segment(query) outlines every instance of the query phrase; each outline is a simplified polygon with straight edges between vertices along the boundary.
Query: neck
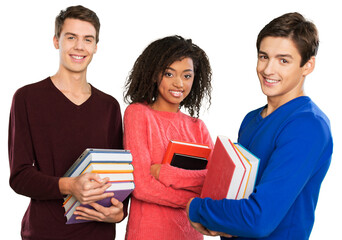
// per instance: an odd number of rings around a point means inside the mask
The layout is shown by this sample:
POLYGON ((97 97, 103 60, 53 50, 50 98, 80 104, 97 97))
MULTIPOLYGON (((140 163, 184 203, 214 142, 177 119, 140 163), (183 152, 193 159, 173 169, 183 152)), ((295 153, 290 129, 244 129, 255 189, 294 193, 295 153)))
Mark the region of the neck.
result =
POLYGON ((163 104, 158 101, 153 102, 150 106, 153 110, 169 112, 178 112, 179 110, 179 104, 163 104))
POLYGON ((70 73, 66 74, 60 71, 58 71, 55 75, 51 77, 51 79, 56 88, 60 91, 72 102, 77 105, 80 105, 86 101, 91 95, 91 87, 87 82, 85 73, 70 73))
POLYGON ((51 77, 52 81, 54 84, 60 91, 64 92, 64 91, 76 93, 83 93, 88 91, 89 89, 89 84, 87 83, 86 76, 86 72, 78 73, 72 73, 68 72, 68 73, 59 70, 56 74, 51 77))
POLYGON ((267 107, 263 110, 262 115, 262 117, 266 117, 275 111, 276 109, 290 101, 296 98, 303 96, 305 96, 304 92, 301 92, 300 94, 292 96, 292 97, 285 99, 279 98, 281 99, 277 98, 268 97, 267 100, 267 107))

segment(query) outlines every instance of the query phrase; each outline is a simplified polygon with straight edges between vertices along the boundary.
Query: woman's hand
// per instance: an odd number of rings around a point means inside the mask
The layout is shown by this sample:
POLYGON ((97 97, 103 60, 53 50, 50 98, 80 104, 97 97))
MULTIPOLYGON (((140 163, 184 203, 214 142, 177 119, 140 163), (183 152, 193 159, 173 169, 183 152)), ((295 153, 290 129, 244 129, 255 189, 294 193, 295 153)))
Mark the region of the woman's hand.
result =
POLYGON ((157 179, 158 180, 159 180, 159 176, 160 170, 162 165, 160 164, 154 164, 152 165, 151 166, 150 171, 151 175, 157 179))

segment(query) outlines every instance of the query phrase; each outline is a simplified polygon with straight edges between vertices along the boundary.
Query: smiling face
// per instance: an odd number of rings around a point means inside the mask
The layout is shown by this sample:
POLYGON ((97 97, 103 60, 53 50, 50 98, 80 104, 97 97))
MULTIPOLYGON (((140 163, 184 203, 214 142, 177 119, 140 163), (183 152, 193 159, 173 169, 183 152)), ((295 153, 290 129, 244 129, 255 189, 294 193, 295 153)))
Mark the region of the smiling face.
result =
POLYGON ((301 57, 296 47, 291 39, 280 37, 265 37, 261 42, 258 55, 257 72, 263 93, 268 97, 268 101, 274 103, 279 106, 293 99, 304 95, 303 83, 305 78, 314 68, 315 58, 313 57, 302 67, 300 67, 301 57))
POLYGON ((94 52, 95 54, 97 49, 96 38, 96 31, 94 27, 91 23, 77 19, 67 18, 64 23, 62 29, 59 40, 54 36, 54 45, 56 49, 59 49, 60 53, 60 67, 59 71, 66 72, 81 73, 85 73, 88 66, 92 59, 94 52))
POLYGON ((158 87, 158 95, 156 101, 152 104, 152 108, 160 111, 177 112, 179 108, 180 103, 187 97, 191 90, 192 85, 194 80, 194 73, 193 62, 191 58, 185 58, 181 60, 173 62, 170 66, 166 68, 158 87))

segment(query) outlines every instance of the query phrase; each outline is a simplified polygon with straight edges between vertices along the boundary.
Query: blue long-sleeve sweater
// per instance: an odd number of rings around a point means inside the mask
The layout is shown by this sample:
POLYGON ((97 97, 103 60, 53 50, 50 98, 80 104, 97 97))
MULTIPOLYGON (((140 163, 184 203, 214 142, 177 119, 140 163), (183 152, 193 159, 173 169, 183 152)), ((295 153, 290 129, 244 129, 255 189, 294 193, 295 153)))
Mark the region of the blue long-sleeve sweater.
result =
POLYGON ((198 222, 209 229, 234 235, 240 237, 237 239, 293 239, 300 240, 309 238, 314 221, 314 214, 321 184, 329 167, 333 148, 333 144, 329 120, 321 110, 313 103, 309 97, 299 97, 283 105, 265 118, 261 117, 262 108, 253 111, 246 115, 240 127, 238 141, 253 153, 260 158, 260 164, 255 189, 248 199, 236 200, 213 200, 209 198, 201 199, 196 197, 191 203, 189 213, 190 219, 194 222, 198 222))

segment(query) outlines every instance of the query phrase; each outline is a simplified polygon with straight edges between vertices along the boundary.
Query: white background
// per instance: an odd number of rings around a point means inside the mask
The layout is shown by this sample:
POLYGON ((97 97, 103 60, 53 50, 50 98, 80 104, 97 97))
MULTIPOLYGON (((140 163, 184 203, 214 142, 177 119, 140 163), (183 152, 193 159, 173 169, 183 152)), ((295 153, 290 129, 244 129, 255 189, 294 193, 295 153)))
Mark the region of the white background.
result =
MULTIPOLYGON (((123 114, 126 107, 122 97, 124 82, 135 60, 149 43, 165 36, 177 34, 187 38, 192 38, 193 42, 205 50, 210 59, 213 71, 212 107, 207 111, 202 112, 201 117, 205 122, 215 141, 217 135, 225 135, 236 141, 239 126, 246 113, 265 104, 267 100, 261 92, 255 70, 257 57, 255 42, 258 33, 264 25, 274 18, 288 12, 298 11, 317 25, 320 35, 320 47, 317 58, 315 71, 307 77, 305 86, 306 94, 311 97, 330 118, 334 140, 334 152, 330 169, 322 185, 321 192, 316 212, 316 220, 310 239, 337 239, 340 235, 340 223, 332 217, 342 215, 341 204, 339 199, 342 180, 341 167, 341 103, 341 74, 341 19, 339 15, 342 9, 337 1, 294 0, 282 1, 267 0, 252 1, 183 0, 163 1, 140 0, 112 1, 72 1, 68 0, 50 1, 1 1, 0 27, 0 42, 1 116, 0 121, 1 135, 0 139, 1 157, 0 165, 1 209, 1 235, 9 239, 20 239, 20 224, 28 203, 28 198, 16 194, 8 185, 9 176, 8 151, 7 145, 9 112, 13 93, 21 86, 44 79, 57 71, 59 62, 58 51, 54 49, 52 42, 54 31, 54 20, 59 11, 71 5, 81 4, 95 11, 101 20, 100 40, 98 50, 88 70, 88 81, 98 88, 115 97, 120 102, 123 114)), ((126 221, 117 226, 117 239, 124 239, 126 221)))

